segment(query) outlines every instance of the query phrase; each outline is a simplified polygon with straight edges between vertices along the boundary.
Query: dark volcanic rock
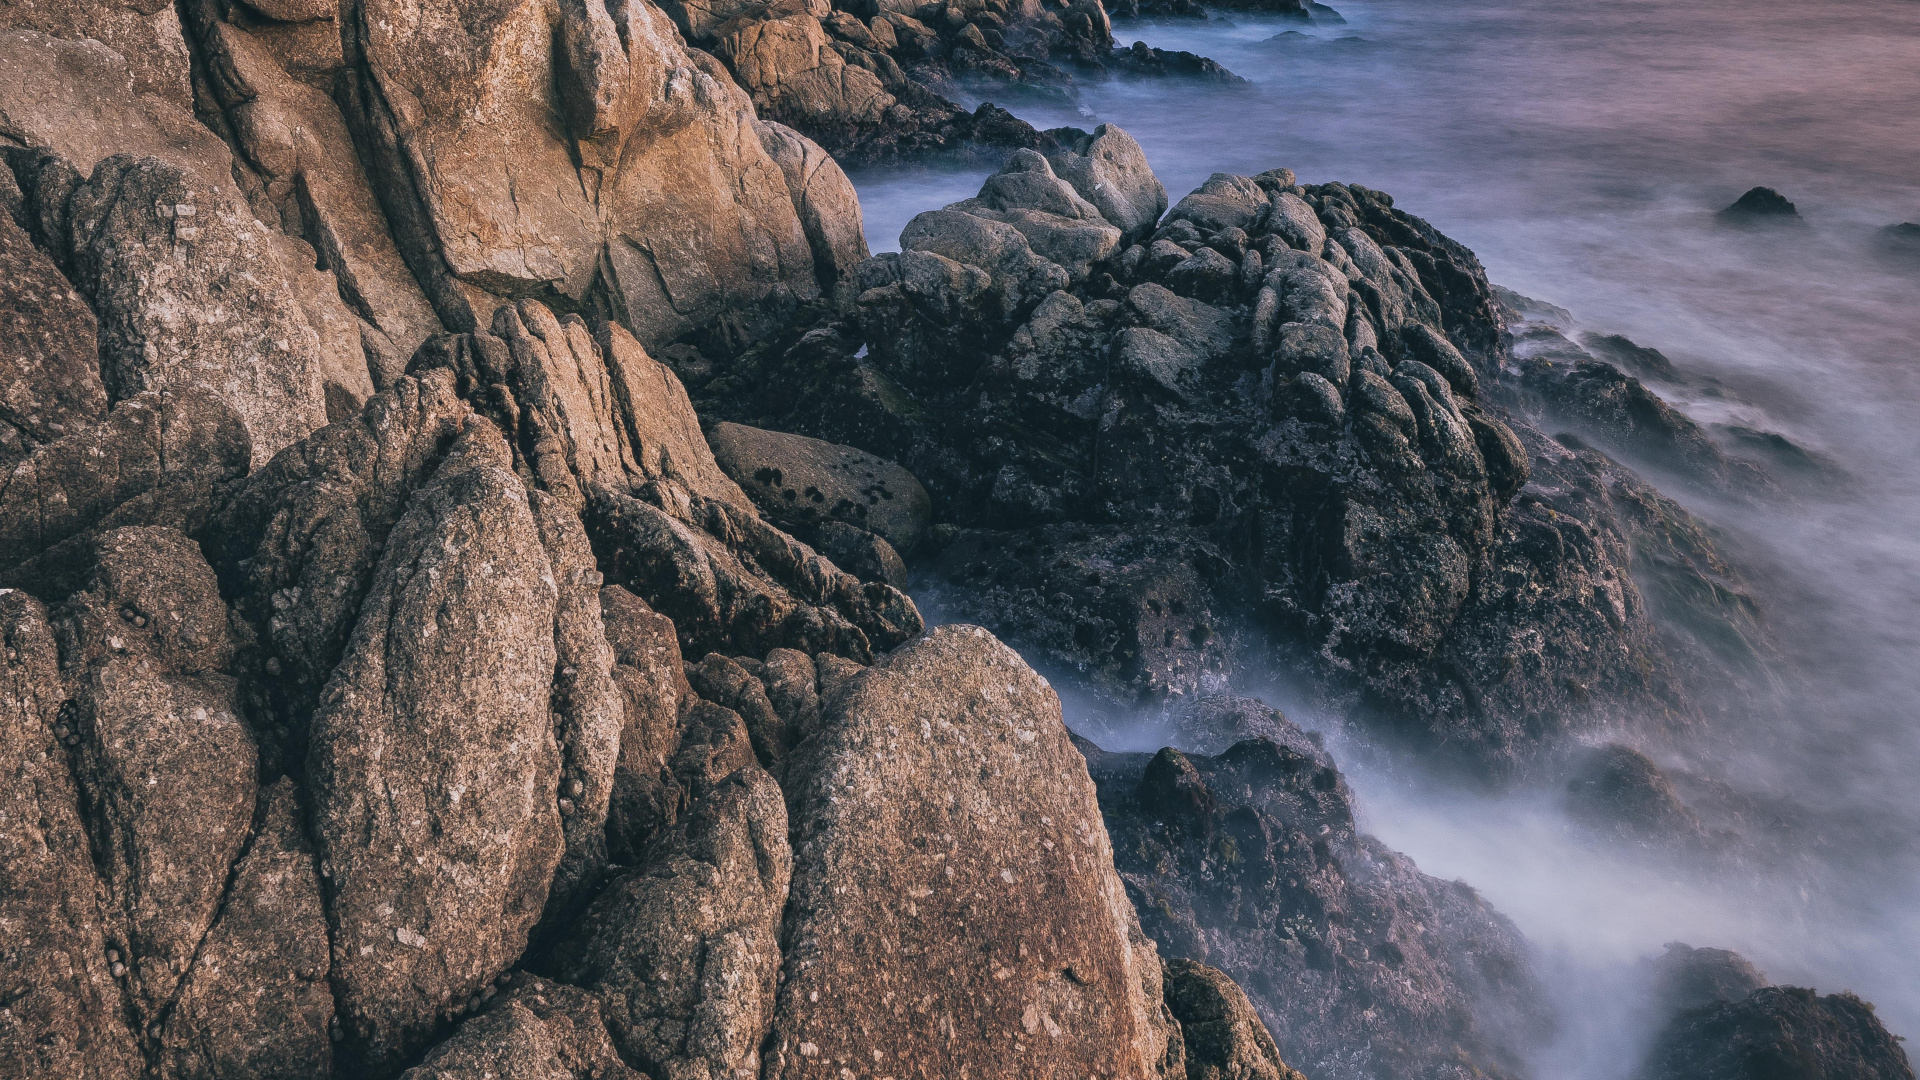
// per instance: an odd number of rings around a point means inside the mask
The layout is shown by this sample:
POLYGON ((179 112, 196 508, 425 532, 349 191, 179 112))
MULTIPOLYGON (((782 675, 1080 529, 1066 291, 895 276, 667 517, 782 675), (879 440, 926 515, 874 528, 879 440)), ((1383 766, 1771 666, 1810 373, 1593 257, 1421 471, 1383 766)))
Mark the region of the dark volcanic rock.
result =
POLYGON ((1285 743, 1253 738, 1212 757, 1165 749, 1156 754, 1108 754, 1083 741, 1123 878, 1147 931, 1171 956, 1195 959, 1220 969, 1242 985, 1287 1063, 1322 1078, 1522 1076, 1524 1056, 1551 1024, 1518 931, 1464 884, 1437 881, 1354 827, 1349 790, 1325 752, 1283 719, 1285 743))
POLYGON ((1733 203, 1718 213, 1723 220, 1738 222, 1749 222, 1799 220, 1797 208, 1779 192, 1767 187, 1756 187, 1749 190, 1733 203))
POLYGON ((1763 1080, 1781 1077, 1833 1080, 1907 1080, 1915 1075, 1899 1038, 1888 1032, 1874 1013, 1873 1006, 1848 992, 1822 996, 1812 989, 1768 986, 1741 999, 1683 1011, 1660 1033, 1639 1075, 1645 1080, 1763 1080))
MULTIPOLYGON (((1079 268, 1034 223, 1055 191, 1031 162, 1015 162, 972 199, 917 218, 898 252, 861 268, 860 329, 870 353, 853 359, 823 335, 790 350, 786 378, 807 377, 804 412, 777 401, 696 396, 757 425, 820 433, 833 415, 860 416, 832 435, 911 468, 959 534, 934 563, 950 616, 987 623, 1122 702, 1191 693, 1237 671, 1274 665, 1303 668, 1329 703, 1494 774, 1510 772, 1565 732, 1603 721, 1685 726, 1696 711, 1660 651, 1634 576, 1675 532, 1706 541, 1697 524, 1614 462, 1579 467, 1607 478, 1536 468, 1544 439, 1519 410, 1500 308, 1473 255, 1373 190, 1337 183, 1302 189, 1285 169, 1250 178, 1218 174, 1172 209, 1167 221, 1129 247, 1079 268), (897 386, 892 399, 861 388, 897 386)), ((1737 472, 1682 418, 1646 394, 1648 409, 1673 421, 1649 437, 1737 472)), ((1701 564, 1718 558, 1709 544, 1699 556, 1671 560, 1677 587, 1713 594, 1701 564)), ((1586 410, 1631 434, 1642 429, 1609 390, 1586 410)))

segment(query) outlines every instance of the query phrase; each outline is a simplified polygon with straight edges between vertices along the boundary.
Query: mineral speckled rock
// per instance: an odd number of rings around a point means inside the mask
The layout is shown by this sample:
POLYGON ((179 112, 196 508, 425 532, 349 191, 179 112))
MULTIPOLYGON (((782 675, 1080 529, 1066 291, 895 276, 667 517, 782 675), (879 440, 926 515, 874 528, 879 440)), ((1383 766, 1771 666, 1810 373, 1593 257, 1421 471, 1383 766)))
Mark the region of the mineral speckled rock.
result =
POLYGON ((655 1076, 753 1077, 759 1073, 761 1046, 781 973, 780 916, 786 902, 792 862, 787 840, 787 818, 779 787, 759 768, 748 765, 712 788, 660 842, 643 866, 610 884, 557 951, 556 967, 565 979, 599 993, 613 1038, 628 1059, 655 1076))
POLYGON ((601 5, 563 4, 553 16, 535 2, 508 8, 487 19, 463 19, 463 9, 385 0, 369 5, 351 32, 369 73, 354 84, 348 120, 372 146, 368 171, 400 233, 422 241, 402 248, 446 324, 461 331, 490 324, 494 302, 482 289, 513 296, 552 292, 577 301, 601 280, 607 297, 644 344, 661 345, 694 331, 733 340, 762 331, 820 293, 814 255, 785 175, 760 142, 750 101, 712 57, 688 50, 664 14, 648 3, 623 6, 618 21, 601 5), (548 99, 561 108, 550 123, 548 99))
POLYGON ((554 735, 561 750, 560 804, 566 848, 552 885, 546 923, 555 930, 573 919, 599 885, 608 860, 606 823, 625 723, 625 701, 613 674, 616 654, 607 639, 601 605, 602 574, 598 570, 579 516, 545 493, 535 491, 527 494, 552 570, 555 593, 553 709, 554 735))
POLYGON ((921 543, 931 522, 931 505, 925 490, 909 471, 859 450, 801 436, 725 423, 716 426, 710 437, 716 460, 772 519, 799 527, 833 519, 882 536, 898 551, 910 553, 921 543))
POLYGON ((74 762, 108 905, 125 921, 121 948, 134 1015, 145 1025, 162 1017, 226 896, 230 869, 247 841, 254 814, 258 779, 255 742, 241 714, 234 676, 235 639, 213 572, 191 540, 172 529, 133 526, 105 533, 94 542, 94 566, 86 589, 70 598, 55 613, 64 673, 75 694, 67 723, 77 740, 74 762))
POLYGON ((275 677, 259 688, 264 700, 256 718, 267 759, 281 769, 297 768, 306 756, 308 726, 320 692, 344 652, 390 530, 406 510, 413 492, 430 478, 470 415, 445 373, 428 373, 417 379, 406 376, 369 401, 359 417, 331 425, 278 454, 266 466, 252 473, 220 510, 207 532, 216 565, 237 600, 234 609, 254 627, 266 670, 275 677))
POLYGON ((1111 863, 1105 829, 1050 687, 1005 647, 977 627, 939 627, 836 691, 816 733, 789 762, 789 793, 795 840, 793 894, 786 920, 787 972, 768 1042, 766 1076, 836 1076, 842 1068, 922 1069, 947 1075, 1057 1074, 1158 1077, 1177 1030, 1163 1011, 1158 957, 1137 926, 1111 863))
POLYGON ((293 783, 284 777, 262 793, 263 819, 223 898, 221 913, 197 951, 159 1040, 168 1075, 190 1080, 245 1076, 274 1080, 317 1080, 331 1075, 333 998, 327 978, 330 959, 318 864, 306 835, 293 783))
POLYGON ((518 974, 503 980, 504 994, 487 987, 483 1012, 465 1021, 456 1033, 426 1054, 422 1063, 402 1074, 403 1080, 637 1080, 642 1076, 624 1064, 608 1035, 600 1000, 590 993, 528 974, 518 974))
POLYGON ((189 50, 174 6, 154 0, 104 6, 83 4, 70 0, 25 0, 11 5, 0 19, 0 26, 81 42, 91 38, 100 53, 111 53, 118 62, 120 80, 129 90, 151 95, 184 112, 192 107, 189 71, 189 50))
POLYGON ((180 391, 149 391, 120 403, 98 424, 79 425, 55 441, 36 448, 0 481, 0 579, 55 599, 79 585, 88 567, 91 537, 121 525, 145 524, 194 530, 218 502, 219 487, 246 474, 252 446, 241 417, 214 395, 188 388, 180 391))
MULTIPOLYGON (((201 388, 223 399, 247 423, 255 466, 327 422, 325 372, 328 348, 300 304, 272 233, 235 197, 205 185, 180 168, 155 159, 120 157, 104 160, 72 198, 75 281, 100 313, 102 376, 112 398, 126 398, 145 390, 201 388)), ((360 352, 356 327, 350 350, 360 352)))
POLYGON ((36 249, 27 233, 6 214, 0 214, 0 388, 0 464, 10 465, 34 446, 60 438, 72 425, 89 424, 107 411, 107 398, 99 376, 94 314, 46 254, 36 249))
POLYGON ((350 641, 314 715, 307 771, 314 788, 313 826, 330 880, 328 915, 333 947, 332 979, 351 1047, 371 1070, 386 1069, 426 1043, 441 1025, 521 954, 563 854, 561 765, 551 708, 555 663, 556 582, 523 486, 508 470, 506 448, 489 426, 476 421, 392 529, 350 641))
POLYGON ((602 588, 600 601, 606 636, 615 661, 611 676, 623 699, 623 723, 610 793, 606 832, 610 858, 625 865, 637 864, 655 833, 677 820, 681 796, 668 765, 680 744, 682 715, 693 703, 673 623, 622 587, 611 585, 602 588))
POLYGON ((0 770, 0 932, 0 996, 8 1003, 0 1013, 0 1069, 11 1075, 69 1076, 89 1080, 131 1080, 145 1069, 139 1046, 127 1025, 118 978, 126 974, 119 916, 106 912, 69 760, 73 718, 63 706, 67 691, 58 668, 58 653, 44 606, 26 594, 10 588, 0 593, 0 770))

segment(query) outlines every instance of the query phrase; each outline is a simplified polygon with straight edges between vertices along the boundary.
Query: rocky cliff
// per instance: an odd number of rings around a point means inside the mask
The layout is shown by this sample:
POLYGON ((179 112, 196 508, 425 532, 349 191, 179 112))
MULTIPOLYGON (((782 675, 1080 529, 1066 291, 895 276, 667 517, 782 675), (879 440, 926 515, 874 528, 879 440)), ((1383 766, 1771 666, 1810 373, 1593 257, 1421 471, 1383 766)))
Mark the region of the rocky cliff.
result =
MULTIPOLYGON (((0 907, 0 1073, 81 1078, 1090 1076, 1132 1079, 1519 1075, 1549 1023, 1518 931, 1465 885, 1437 881, 1356 829, 1350 789, 1322 746, 1269 708, 1219 692, 1253 662, 1297 665, 1330 701, 1494 775, 1528 767, 1557 737, 1651 711, 1666 730, 1701 715, 1681 676, 1727 653, 1663 636, 1648 611, 1669 602, 1747 642, 1760 635, 1704 531, 1611 455, 1544 437, 1528 417, 1578 416, 1598 441, 1748 477, 1635 380, 1598 360, 1567 375, 1516 345, 1522 298, 1496 296, 1471 254, 1367 188, 1219 175, 1175 206, 1123 130, 1037 132, 1000 110, 951 105, 959 79, 1065 86, 1069 71, 1218 69, 1141 47, 1117 53, 1100 3, 897 5, 201 0, 104 8, 31 0, 0 13, 0 907), (869 259, 855 193, 837 162, 937 151, 1011 155, 975 198, 916 218, 899 253, 869 259), (995 632, 1113 701, 1171 707, 1190 753, 1110 754, 1068 732, 1055 689, 995 632), (966 622, 929 629, 906 587, 909 559, 966 622), (1635 560, 1660 565, 1670 596, 1645 596, 1635 560)), ((1831 997, 1788 1007, 1872 1039, 1871 1015, 1831 997)))

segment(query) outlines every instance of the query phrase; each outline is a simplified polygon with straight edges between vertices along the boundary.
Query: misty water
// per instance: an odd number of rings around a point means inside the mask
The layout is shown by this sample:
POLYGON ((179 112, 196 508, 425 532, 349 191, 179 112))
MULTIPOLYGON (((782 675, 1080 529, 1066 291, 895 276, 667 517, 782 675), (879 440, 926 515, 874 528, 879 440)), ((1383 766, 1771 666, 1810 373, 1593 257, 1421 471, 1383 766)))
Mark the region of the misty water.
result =
MULTIPOLYGON (((1722 533, 1780 642, 1778 710, 1732 717, 1697 753, 1670 747, 1662 764, 1703 770, 1804 806, 1820 824, 1804 840, 1810 873, 1733 881, 1578 839, 1549 786, 1490 794, 1447 783, 1293 698, 1281 672, 1242 675, 1239 690, 1264 696, 1305 726, 1323 730, 1355 785, 1363 825, 1434 874, 1467 880, 1518 922, 1557 998, 1562 1030, 1537 1065, 1542 1077, 1629 1076, 1653 1019, 1642 1012, 1643 959, 1671 940, 1741 950, 1779 983, 1861 993, 1896 1034, 1920 1034, 1920 723, 1920 261, 1888 251, 1877 232, 1890 223, 1920 220, 1920 2, 1892 0, 1760 5, 1738 0, 1578 3, 1543 0, 1335 0, 1348 26, 1297 28, 1260 18, 1116 25, 1116 38, 1211 55, 1252 84, 1228 89, 1177 81, 1119 81, 1083 86, 1077 103, 998 100, 1038 126, 1120 124, 1138 139, 1174 200, 1214 173, 1293 168, 1305 184, 1341 179, 1379 189, 1478 253, 1494 282, 1572 310, 1580 329, 1623 334, 1666 353, 1684 378, 1653 387, 1700 422, 1776 431, 1834 464, 1843 477, 1766 506, 1717 501, 1655 472, 1649 477, 1722 533), (1807 226, 1754 232, 1721 227, 1711 213, 1754 185, 1774 186, 1796 202, 1807 226)), ((987 170, 855 172, 873 249, 890 251, 911 215, 973 194, 987 170)), ((1149 749, 1162 732, 1146 727, 1105 731, 1115 749, 1149 749)))

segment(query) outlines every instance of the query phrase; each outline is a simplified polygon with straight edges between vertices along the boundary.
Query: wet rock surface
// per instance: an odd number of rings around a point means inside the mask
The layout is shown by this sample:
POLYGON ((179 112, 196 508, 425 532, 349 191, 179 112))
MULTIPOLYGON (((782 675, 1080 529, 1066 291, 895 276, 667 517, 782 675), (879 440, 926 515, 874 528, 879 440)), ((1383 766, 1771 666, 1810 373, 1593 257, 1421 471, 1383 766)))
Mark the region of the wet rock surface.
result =
MULTIPOLYGON (((1241 740, 1215 756, 1178 752, 1115 754, 1081 740, 1114 846, 1115 860, 1145 930, 1169 955, 1215 967, 1239 984, 1272 1035, 1280 1059, 1314 1077, 1525 1076, 1525 1055, 1553 1023, 1518 929, 1464 883, 1435 880, 1354 826, 1351 792, 1324 749, 1277 713, 1261 719, 1272 735, 1241 740)), ((1188 1068, 1197 1060, 1189 1038, 1188 1068)))
MULTIPOLYGON (((807 336, 783 359, 807 384, 783 402, 727 393, 752 370, 720 371, 694 398, 753 423, 842 439, 910 468, 957 534, 933 562, 938 600, 1075 673, 1118 702, 1165 700, 1214 688, 1239 672, 1279 666, 1308 670, 1322 699, 1410 744, 1438 748, 1473 770, 1508 776, 1566 733, 1615 722, 1684 729, 1699 715, 1680 675, 1749 665, 1765 638, 1710 535, 1613 457, 1549 439, 1538 425, 1577 413, 1629 450, 1735 487, 1751 474, 1633 378, 1590 356, 1591 380, 1529 374, 1502 307, 1472 254, 1369 188, 1337 184, 1300 187, 1286 169, 1251 177, 1217 174, 1145 232, 1137 208, 1165 199, 1143 166, 1124 166, 1129 185, 1088 183, 1095 171, 1068 160, 1019 155, 973 199, 921 216, 903 233, 903 250, 865 264, 857 324, 807 336), (1692 643, 1661 638, 1649 612, 1657 604, 1714 628, 1692 643), (1127 244, 1076 248, 1062 239, 1111 215, 1127 244)), ((1082 151, 1117 165, 1132 141, 1111 127, 1085 140, 1082 151)))
POLYGON ((1822 1078, 1857 1077, 1872 1080, 1902 1080, 1915 1074, 1900 1041, 1885 1030, 1870 1004, 1849 993, 1822 995, 1808 988, 1765 987, 1741 999, 1682 1012, 1662 1031, 1639 1075, 1650 1080, 1685 1077, 1726 1080, 1780 1076, 1800 1076, 1822 1078))

